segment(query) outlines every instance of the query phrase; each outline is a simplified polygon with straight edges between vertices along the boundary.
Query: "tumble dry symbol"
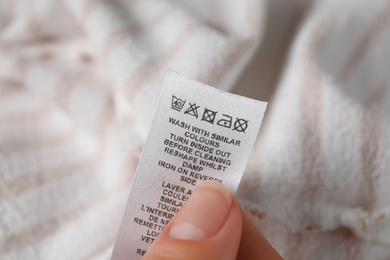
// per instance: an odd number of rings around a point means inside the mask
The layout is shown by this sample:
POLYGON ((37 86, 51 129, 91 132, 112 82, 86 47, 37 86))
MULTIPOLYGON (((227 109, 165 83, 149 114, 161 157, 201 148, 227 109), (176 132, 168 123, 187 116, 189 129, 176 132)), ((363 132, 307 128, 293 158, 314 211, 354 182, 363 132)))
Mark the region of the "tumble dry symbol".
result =
POLYGON ((203 115, 201 120, 204 121, 208 122, 212 124, 214 124, 215 117, 217 113, 217 111, 213 111, 206 108, 205 107, 203 115))
POLYGON ((245 134, 245 130, 246 130, 248 126, 248 122, 249 120, 242 119, 236 118, 236 121, 235 121, 233 130, 240 132, 244 132, 245 134))
POLYGON ((193 103, 193 104, 190 102, 189 101, 190 107, 183 113, 191 115, 197 118, 198 118, 198 111, 197 109, 201 106, 196 106, 196 103, 193 103))

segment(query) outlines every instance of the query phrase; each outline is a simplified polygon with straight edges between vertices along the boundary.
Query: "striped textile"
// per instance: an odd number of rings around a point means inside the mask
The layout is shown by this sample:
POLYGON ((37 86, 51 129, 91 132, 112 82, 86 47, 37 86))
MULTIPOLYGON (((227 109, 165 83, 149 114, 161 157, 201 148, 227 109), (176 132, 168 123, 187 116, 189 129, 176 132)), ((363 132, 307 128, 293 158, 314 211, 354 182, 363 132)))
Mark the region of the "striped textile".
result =
POLYGON ((243 206, 285 259, 361 259, 390 260, 390 67, 390 0, 294 0, 169 0, 1 0, 0 5, 0 259, 109 259, 116 236, 133 176, 154 110, 165 73, 169 67, 197 80, 225 90, 269 101, 269 109, 237 195, 243 206))

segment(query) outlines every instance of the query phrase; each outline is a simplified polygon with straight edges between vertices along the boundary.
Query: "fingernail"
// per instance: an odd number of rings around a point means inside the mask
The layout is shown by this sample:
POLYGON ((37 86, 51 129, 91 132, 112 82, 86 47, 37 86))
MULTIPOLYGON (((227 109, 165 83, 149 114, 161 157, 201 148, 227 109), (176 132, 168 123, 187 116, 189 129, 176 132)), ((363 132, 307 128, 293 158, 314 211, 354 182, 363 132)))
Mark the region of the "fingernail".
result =
POLYGON ((228 215, 232 200, 232 196, 226 187, 217 181, 207 181, 200 184, 195 190, 191 196, 178 213, 170 230, 169 236, 176 239, 198 241, 204 240, 211 237, 217 233, 223 225, 228 215))

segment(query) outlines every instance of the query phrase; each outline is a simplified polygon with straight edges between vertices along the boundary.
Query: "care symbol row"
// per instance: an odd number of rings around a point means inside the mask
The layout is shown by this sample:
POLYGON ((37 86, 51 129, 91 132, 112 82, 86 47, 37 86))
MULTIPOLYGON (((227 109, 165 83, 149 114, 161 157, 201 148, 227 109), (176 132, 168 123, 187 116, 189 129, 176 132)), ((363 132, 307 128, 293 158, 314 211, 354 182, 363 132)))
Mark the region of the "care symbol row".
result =
MULTIPOLYGON (((223 127, 228 128, 232 128, 232 124, 233 126, 233 131, 241 132, 245 132, 248 126, 248 120, 243 119, 238 117, 233 123, 233 117, 226 114, 222 114, 216 124, 223 127)), ((214 111, 209 109, 205 107, 202 115, 201 120, 209 123, 214 125, 217 117, 218 111, 214 111)), ((185 105, 187 101, 179 98, 172 94, 172 99, 171 108, 176 111, 181 112, 185 105)), ((199 116, 198 109, 201 108, 194 103, 188 102, 187 108, 183 113, 193 116, 198 119, 199 116)))

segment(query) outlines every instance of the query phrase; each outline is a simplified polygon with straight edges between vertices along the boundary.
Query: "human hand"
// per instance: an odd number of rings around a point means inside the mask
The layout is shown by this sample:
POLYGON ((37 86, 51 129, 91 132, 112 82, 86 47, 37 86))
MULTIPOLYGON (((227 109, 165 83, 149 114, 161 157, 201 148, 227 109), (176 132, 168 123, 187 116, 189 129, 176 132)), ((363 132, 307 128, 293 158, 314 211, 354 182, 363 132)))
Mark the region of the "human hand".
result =
POLYGON ((241 208, 225 186, 215 181, 207 181, 200 184, 195 190, 189 199, 172 220, 161 232, 145 255, 141 260, 199 260, 253 260, 283 260, 241 208))

